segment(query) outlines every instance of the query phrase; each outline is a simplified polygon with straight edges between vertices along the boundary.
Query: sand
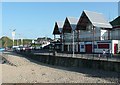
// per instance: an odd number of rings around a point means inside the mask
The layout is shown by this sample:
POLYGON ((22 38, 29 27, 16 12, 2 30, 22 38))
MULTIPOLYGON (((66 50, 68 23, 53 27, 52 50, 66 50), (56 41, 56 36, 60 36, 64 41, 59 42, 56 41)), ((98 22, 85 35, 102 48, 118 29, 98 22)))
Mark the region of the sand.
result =
POLYGON ((29 59, 27 59, 18 55, 16 55, 12 53, 10 54, 11 53, 3 55, 3 57, 4 57, 14 65, 6 64, 0 64, 0 68, 2 65, 2 83, 113 83, 117 81, 117 73, 111 72, 102 71, 90 69, 82 68, 77 68, 77 71, 74 70, 74 68, 66 68, 57 66, 53 66, 45 64, 42 64, 29 59), (72 71, 73 70, 75 71, 72 71), (114 78, 111 78, 112 77, 114 78))

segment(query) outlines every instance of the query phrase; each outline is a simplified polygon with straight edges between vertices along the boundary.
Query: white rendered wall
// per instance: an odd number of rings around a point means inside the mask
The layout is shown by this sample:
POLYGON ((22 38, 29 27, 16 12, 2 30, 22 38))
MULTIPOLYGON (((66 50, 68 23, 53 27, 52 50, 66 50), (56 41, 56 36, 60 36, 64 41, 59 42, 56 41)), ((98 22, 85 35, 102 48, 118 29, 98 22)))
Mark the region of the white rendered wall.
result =
POLYGON ((84 42, 80 42, 80 52, 85 52, 85 43, 84 42), (84 48, 81 48, 81 45, 84 45, 84 48))

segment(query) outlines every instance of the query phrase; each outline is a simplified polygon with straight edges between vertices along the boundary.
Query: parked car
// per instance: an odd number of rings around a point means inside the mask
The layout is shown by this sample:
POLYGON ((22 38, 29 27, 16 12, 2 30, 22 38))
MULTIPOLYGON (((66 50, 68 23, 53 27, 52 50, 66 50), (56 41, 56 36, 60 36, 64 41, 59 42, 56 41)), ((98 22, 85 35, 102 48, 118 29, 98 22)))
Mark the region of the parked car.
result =
POLYGON ((5 48, 0 48, 0 52, 1 52, 5 51, 5 48))

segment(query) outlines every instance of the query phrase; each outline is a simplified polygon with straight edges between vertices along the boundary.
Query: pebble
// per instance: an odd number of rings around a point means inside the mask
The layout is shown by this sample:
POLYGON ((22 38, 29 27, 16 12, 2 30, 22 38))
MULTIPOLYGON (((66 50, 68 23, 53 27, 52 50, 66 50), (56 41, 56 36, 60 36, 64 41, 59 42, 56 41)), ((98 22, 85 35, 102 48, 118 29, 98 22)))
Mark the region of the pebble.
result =
POLYGON ((45 82, 54 83, 110 83, 115 80, 115 78, 114 77, 107 80, 106 77, 103 77, 103 74, 107 76, 109 75, 107 74, 111 75, 115 75, 111 72, 109 72, 101 71, 101 74, 98 74, 98 71, 94 70, 80 68, 82 69, 79 69, 83 71, 83 73, 81 72, 82 73, 78 72, 68 71, 66 70, 70 68, 66 68, 60 67, 60 69, 52 68, 43 64, 42 65, 36 64, 22 57, 16 56, 14 56, 10 55, 12 56, 7 55, 6 58, 11 62, 17 66, 16 68, 12 68, 15 66, 5 65, 4 64, 3 71, 5 72, 7 72, 3 74, 3 78, 2 78, 3 83, 10 83, 8 82, 13 83, 47 83, 45 82), (8 68, 8 67, 10 67, 9 71, 8 68), (10 77, 7 76, 12 76, 12 78, 10 77), (84 74, 86 73, 88 72, 88 74, 84 74), (96 74, 94 75, 91 74, 96 74), (112 81, 110 81, 111 79, 112 81), (93 76, 95 77, 92 77, 93 76))

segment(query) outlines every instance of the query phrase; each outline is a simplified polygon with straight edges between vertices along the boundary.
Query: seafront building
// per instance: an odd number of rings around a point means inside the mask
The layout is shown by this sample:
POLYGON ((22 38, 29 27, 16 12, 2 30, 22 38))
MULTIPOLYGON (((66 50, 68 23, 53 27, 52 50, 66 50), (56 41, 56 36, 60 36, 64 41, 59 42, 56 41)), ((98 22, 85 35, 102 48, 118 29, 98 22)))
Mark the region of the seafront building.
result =
MULTIPOLYGON (((111 22, 108 22, 107 20, 102 13, 93 12, 84 10, 81 15, 80 18, 68 17, 66 17, 65 21, 59 25, 59 23, 55 23, 54 31, 53 32, 54 36, 59 35, 60 44, 59 45, 60 51, 68 52, 72 52, 73 51, 79 53, 102 53, 104 49, 108 54, 110 52, 114 54, 120 52, 120 24, 115 22, 120 21, 120 17, 117 18, 111 22)), ((56 38, 55 36, 54 39, 56 38)))

